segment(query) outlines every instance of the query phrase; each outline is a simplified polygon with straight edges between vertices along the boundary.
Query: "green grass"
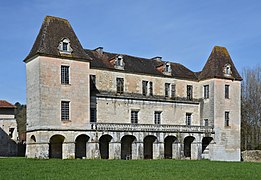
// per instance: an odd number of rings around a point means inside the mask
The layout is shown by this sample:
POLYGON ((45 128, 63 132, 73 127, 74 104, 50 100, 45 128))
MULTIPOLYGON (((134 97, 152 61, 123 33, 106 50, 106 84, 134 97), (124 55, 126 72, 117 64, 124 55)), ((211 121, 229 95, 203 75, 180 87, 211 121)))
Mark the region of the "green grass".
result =
POLYGON ((181 161, 177 160, 131 160, 127 161, 121 160, 60 160, 56 159, 46 160, 29 159, 21 158, 0 158, 0 180, 31 179, 79 179, 133 179, 137 180, 142 179, 179 179, 226 179, 261 179, 261 163, 233 162, 213 162, 204 160, 200 161, 193 161, 185 160, 181 161))

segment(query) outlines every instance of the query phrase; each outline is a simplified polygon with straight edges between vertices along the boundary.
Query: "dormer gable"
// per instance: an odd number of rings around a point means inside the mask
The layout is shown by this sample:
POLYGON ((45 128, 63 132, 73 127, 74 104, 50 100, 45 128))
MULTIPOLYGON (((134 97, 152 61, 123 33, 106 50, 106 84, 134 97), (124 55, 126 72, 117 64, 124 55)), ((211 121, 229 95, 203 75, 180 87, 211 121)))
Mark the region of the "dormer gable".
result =
POLYGON ((124 62, 123 55, 117 55, 114 60, 114 67, 115 69, 124 70, 125 63, 124 62))
POLYGON ((164 65, 163 70, 163 74, 168 75, 170 76, 172 72, 171 63, 169 62, 165 62, 164 65))
POLYGON ((58 48, 58 49, 61 55, 62 54, 70 54, 74 51, 73 50, 71 47, 70 40, 67 38, 63 38, 60 42, 58 48))

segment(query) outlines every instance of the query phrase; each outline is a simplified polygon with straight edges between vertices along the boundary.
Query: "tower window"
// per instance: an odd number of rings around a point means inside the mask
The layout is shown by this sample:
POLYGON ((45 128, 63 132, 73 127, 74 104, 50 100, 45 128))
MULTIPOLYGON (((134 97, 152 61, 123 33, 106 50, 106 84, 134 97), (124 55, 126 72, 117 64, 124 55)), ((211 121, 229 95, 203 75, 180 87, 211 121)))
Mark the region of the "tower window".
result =
POLYGON ((148 81, 142 81, 142 94, 145 96, 147 96, 148 92, 148 81))
POLYGON ((225 98, 228 99, 229 99, 229 85, 225 85, 225 98))
POLYGON ((186 125, 190 126, 191 124, 192 117, 192 113, 186 113, 186 125))
POLYGON ((62 65, 61 68, 61 84, 69 84, 69 66, 66 66, 62 65))
POLYGON ((73 50, 70 45, 70 40, 68 38, 64 38, 59 44, 58 49, 60 52, 60 54, 71 54, 73 50))
POLYGON ((224 74, 230 76, 232 73, 231 69, 231 65, 230 64, 226 64, 224 67, 224 74))
POLYGON ((225 126, 229 126, 230 125, 229 120, 229 112, 227 110, 225 113, 225 126))
POLYGON ((154 114, 154 123, 157 124, 161 124, 161 111, 155 111, 154 114))
POLYGON ((116 79, 117 93, 122 94, 123 94, 124 90, 124 79, 122 78, 116 78, 116 79))
POLYGON ((204 85, 204 99, 208 99, 209 97, 209 85, 204 85))
POLYGON ((169 97, 170 93, 170 83, 165 83, 165 97, 169 97))
POLYGON ((136 110, 132 110, 131 113, 131 123, 133 124, 137 124, 138 122, 138 112, 140 111, 136 110))
POLYGON ((193 86, 191 85, 187 85, 187 98, 188 100, 192 100, 193 98, 193 86))
POLYGON ((70 107, 69 106, 70 102, 68 101, 61 101, 61 120, 64 121, 69 120, 69 115, 70 107))

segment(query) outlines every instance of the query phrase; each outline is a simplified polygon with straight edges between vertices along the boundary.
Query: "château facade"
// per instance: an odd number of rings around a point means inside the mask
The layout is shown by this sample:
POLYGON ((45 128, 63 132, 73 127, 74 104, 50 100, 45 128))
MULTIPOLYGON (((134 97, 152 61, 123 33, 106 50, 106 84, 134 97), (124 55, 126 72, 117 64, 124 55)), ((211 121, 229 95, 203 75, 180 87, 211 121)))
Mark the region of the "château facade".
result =
POLYGON ((30 158, 75 158, 130 159, 159 159, 163 158, 182 159, 203 159, 233 161, 240 161, 240 126, 241 120, 240 103, 240 85, 242 79, 233 63, 227 50, 223 47, 214 47, 206 63, 201 72, 193 72, 181 64, 165 61, 160 57, 148 59, 122 54, 105 52, 101 46, 94 50, 84 49, 81 45, 69 22, 61 18, 46 16, 39 33, 29 54, 25 59, 27 79, 27 133, 26 156, 30 158))

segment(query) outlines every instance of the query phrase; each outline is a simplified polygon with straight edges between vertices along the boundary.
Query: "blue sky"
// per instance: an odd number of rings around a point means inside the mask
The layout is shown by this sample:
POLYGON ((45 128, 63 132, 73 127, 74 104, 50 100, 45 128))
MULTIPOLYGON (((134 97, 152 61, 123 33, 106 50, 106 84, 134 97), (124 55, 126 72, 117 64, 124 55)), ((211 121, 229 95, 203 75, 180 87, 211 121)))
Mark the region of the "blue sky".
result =
POLYGON ((149 58, 156 56, 162 56, 163 60, 177 62, 182 64, 194 71, 200 71, 203 67, 214 45, 224 46, 227 48, 240 73, 244 67, 253 67, 260 64, 261 56, 261 0, 255 0, 170 0, 74 0, 29 0, 25 1, 17 0, 9 0, 7 1, 1 1, 0 10, 0 42, 0 99, 4 99, 14 103, 18 101, 22 103, 26 103, 26 81, 25 66, 23 60, 29 52, 39 31, 42 21, 46 15, 52 15, 68 19, 77 35, 84 48, 91 49, 101 46, 107 51, 149 58))

